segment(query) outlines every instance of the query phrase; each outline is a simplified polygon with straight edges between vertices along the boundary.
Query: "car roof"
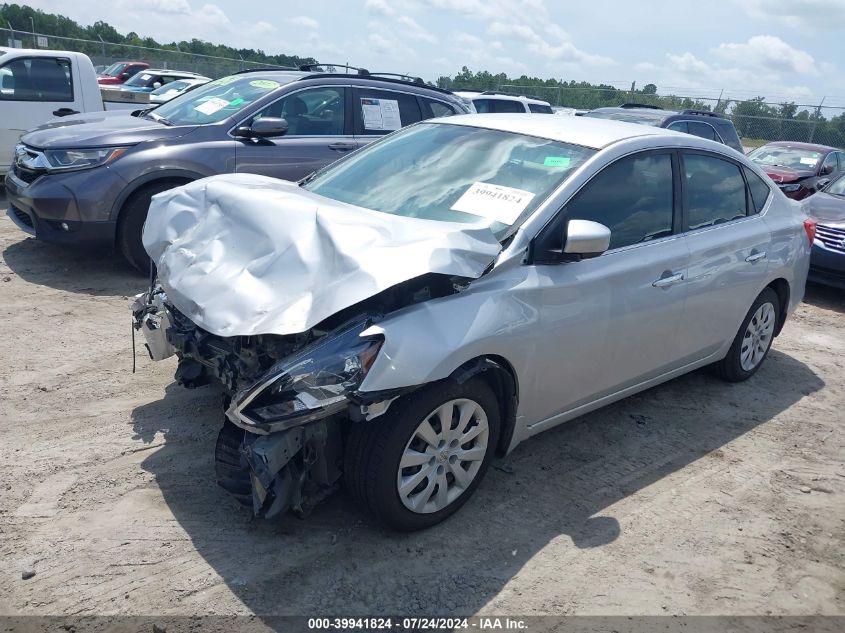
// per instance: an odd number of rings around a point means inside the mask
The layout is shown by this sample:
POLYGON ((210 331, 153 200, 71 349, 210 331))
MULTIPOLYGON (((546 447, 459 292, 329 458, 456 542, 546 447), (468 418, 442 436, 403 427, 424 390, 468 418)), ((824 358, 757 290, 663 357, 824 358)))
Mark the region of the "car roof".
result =
POLYGON ((843 151, 834 147, 817 144, 803 142, 785 141, 773 141, 761 147, 770 146, 784 147, 814 151, 822 153, 829 153, 835 151, 843 151))
POLYGON ((438 123, 464 125, 497 130, 549 139, 595 149, 600 149, 620 140, 637 137, 665 137, 691 139, 690 135, 662 128, 612 120, 577 117, 550 116, 543 114, 520 114, 478 114, 460 115, 436 119, 438 123))
POLYGON ((202 76, 190 71, 184 71, 168 69, 162 69, 148 68, 141 71, 144 74, 161 74, 182 75, 186 78, 202 77, 202 76))
POLYGON ((329 79, 355 82, 363 85, 372 84, 380 84, 399 85, 412 90, 415 89, 434 92, 447 96, 454 100, 461 101, 452 91, 444 89, 420 81, 411 81, 400 78, 405 76, 392 75, 388 73, 370 72, 366 71, 354 73, 335 72, 331 73, 320 70, 307 70, 264 68, 242 70, 234 74, 238 76, 253 74, 259 74, 263 77, 280 79, 280 83, 288 83, 299 80, 312 79, 329 79))
POLYGON ((527 103, 532 103, 542 105, 550 105, 549 102, 530 96, 501 93, 490 91, 481 92, 477 91, 455 91, 454 94, 467 99, 471 99, 480 98, 502 100, 517 101, 527 103))

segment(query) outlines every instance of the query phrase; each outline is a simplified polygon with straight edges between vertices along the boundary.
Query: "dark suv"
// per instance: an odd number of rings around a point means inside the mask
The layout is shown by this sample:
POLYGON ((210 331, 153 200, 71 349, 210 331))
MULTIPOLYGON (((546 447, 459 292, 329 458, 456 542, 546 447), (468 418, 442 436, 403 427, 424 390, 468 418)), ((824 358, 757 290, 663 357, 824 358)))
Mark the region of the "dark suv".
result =
POLYGON ((660 127, 690 134, 722 143, 744 154, 744 151, 733 123, 728 119, 710 111, 694 110, 672 111, 649 105, 630 103, 617 107, 607 107, 595 109, 582 114, 587 117, 610 119, 660 127))
POLYGON ((66 117, 43 125, 21 137, 6 182, 10 218, 23 230, 45 241, 118 247, 132 265, 142 270, 148 268, 148 258, 141 242, 141 232, 152 195, 196 179, 221 173, 248 172, 296 181, 390 131, 424 119, 470 112, 467 103, 449 92, 426 85, 421 79, 355 70, 356 74, 326 72, 324 67, 304 67, 299 70, 272 70, 250 71, 218 79, 155 108, 129 113, 119 111, 66 117))

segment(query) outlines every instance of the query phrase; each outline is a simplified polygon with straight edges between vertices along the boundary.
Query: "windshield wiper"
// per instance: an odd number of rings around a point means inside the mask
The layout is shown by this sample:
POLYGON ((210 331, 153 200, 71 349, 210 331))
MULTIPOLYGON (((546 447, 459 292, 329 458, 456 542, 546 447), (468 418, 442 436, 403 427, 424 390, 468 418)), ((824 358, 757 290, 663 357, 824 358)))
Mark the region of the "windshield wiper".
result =
POLYGON ((149 119, 163 124, 167 126, 172 126, 175 124, 168 119, 160 115, 154 113, 152 108, 144 112, 141 116, 149 119))

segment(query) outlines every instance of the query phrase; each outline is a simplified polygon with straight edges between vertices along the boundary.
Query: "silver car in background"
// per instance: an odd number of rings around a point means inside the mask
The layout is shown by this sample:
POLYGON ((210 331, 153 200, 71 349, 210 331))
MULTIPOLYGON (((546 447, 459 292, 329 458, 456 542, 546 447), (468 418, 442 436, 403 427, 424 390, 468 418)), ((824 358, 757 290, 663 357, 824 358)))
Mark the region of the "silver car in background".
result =
POLYGON ((344 480, 353 497, 383 523, 403 531, 435 525, 456 511, 476 489, 494 455, 508 453, 529 437, 605 405, 709 364, 727 381, 745 381, 760 368, 774 340, 803 295, 815 225, 753 163, 725 145, 681 133, 622 122, 571 117, 490 114, 460 116, 420 123, 392 134, 295 185, 254 175, 214 176, 159 195, 154 200, 144 234, 145 247, 158 266, 159 278, 133 305, 136 328, 143 331, 154 359, 178 353, 177 381, 191 388, 212 380, 224 385, 226 417, 216 451, 218 482, 259 516, 306 511, 344 480))

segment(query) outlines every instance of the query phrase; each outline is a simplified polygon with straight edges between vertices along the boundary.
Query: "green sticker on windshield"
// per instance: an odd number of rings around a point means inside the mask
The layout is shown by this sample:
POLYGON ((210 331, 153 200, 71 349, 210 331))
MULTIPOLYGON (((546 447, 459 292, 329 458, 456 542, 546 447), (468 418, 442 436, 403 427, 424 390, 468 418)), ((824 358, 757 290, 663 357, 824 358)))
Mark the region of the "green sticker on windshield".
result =
POLYGON ((229 106, 234 107, 238 106, 244 103, 244 99, 239 97, 229 102, 229 106))
POLYGON ((249 85, 253 87, 266 90, 270 90, 279 87, 280 84, 278 82, 270 80, 254 80, 249 82, 249 85))
POLYGON ((224 86, 234 82, 240 78, 237 76, 227 76, 214 81, 209 84, 210 85, 220 86, 224 86))
POLYGON ((560 156, 546 156, 543 165, 549 167, 569 167, 570 163, 570 157, 560 156))

